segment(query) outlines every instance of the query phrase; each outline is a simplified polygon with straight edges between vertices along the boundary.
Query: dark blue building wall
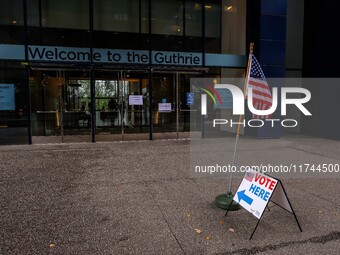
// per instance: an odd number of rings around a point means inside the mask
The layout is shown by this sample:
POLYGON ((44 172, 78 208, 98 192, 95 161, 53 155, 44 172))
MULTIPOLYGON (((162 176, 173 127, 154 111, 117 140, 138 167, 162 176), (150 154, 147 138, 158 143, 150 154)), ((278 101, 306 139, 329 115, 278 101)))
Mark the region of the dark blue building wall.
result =
MULTIPOLYGON (((340 20, 339 16, 340 10, 340 2, 337 0, 328 0, 326 1, 317 0, 313 1, 305 1, 304 20, 303 71, 303 77, 318 77, 329 78, 340 77, 340 42, 338 38, 340 34, 340 20)), ((313 113, 313 117, 304 117, 302 120, 302 133, 309 135, 340 140, 340 85, 339 81, 330 80, 313 85, 306 83, 302 85, 310 91, 312 96, 311 100, 306 106, 313 113)))
MULTIPOLYGON (((286 35, 286 22, 287 0, 253 0, 251 1, 247 1, 247 46, 251 42, 255 42, 254 50, 254 54, 258 60, 267 78, 280 78, 285 76, 285 57, 286 35)), ((279 138, 282 134, 282 128, 280 127, 270 128, 268 122, 268 125, 261 128, 246 128, 245 134, 262 138, 279 138)), ((246 119, 253 118, 249 112, 246 115, 246 119)), ((274 118, 279 118, 279 112, 273 115, 274 118)), ((275 87, 280 87, 280 84, 275 84, 275 87)), ((280 105, 276 108, 280 110, 280 105)))

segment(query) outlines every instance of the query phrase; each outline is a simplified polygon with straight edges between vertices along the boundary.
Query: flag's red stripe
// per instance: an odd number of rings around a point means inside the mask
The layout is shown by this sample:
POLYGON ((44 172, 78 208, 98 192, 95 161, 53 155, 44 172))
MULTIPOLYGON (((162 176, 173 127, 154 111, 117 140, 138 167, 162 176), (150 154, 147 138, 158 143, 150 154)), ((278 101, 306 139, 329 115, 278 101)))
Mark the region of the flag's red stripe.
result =
POLYGON ((270 88, 265 89, 261 87, 259 87, 255 85, 250 85, 251 88, 252 86, 253 91, 257 91, 269 94, 270 96, 271 94, 271 93, 269 89, 270 88))
POLYGON ((261 91, 258 91, 253 89, 252 93, 253 91, 253 95, 254 94, 266 97, 270 99, 272 99, 272 98, 271 94, 266 93, 261 91))
POLYGON ((268 119, 272 117, 272 115, 266 115, 262 116, 258 115, 253 115, 253 118, 256 119, 268 119))
POLYGON ((265 104, 269 107, 266 109, 269 109, 272 105, 272 103, 267 101, 255 98, 253 98, 253 104, 254 106, 256 102, 265 104))
POLYGON ((251 85, 252 85, 252 87, 261 89, 270 91, 269 86, 264 84, 258 83, 253 81, 248 83, 251 85))
POLYGON ((269 103, 272 103, 272 98, 265 97, 257 95, 253 95, 253 100, 260 100, 265 101, 269 103))
POLYGON ((254 78, 250 77, 249 80, 249 81, 256 82, 260 84, 266 85, 267 87, 268 84, 266 80, 264 79, 258 78, 254 78))
POLYGON ((254 85, 252 86, 257 86, 265 89, 269 89, 269 87, 266 83, 266 85, 261 83, 250 80, 249 79, 249 84, 254 85))

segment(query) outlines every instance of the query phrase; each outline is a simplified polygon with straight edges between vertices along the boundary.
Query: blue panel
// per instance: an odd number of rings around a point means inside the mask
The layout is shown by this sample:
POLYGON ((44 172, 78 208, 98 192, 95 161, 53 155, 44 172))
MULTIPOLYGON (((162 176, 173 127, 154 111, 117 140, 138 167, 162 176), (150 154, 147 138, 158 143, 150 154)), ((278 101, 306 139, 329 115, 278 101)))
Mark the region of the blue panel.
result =
POLYGON ((264 65, 263 64, 262 69, 266 77, 280 78, 285 76, 285 71, 284 66, 268 66, 264 65))
POLYGON ((264 14, 282 15, 286 15, 287 7, 287 0, 262 0, 261 3, 261 13, 264 14))
POLYGON ((285 42, 277 41, 261 41, 260 48, 261 55, 259 59, 260 63, 263 65, 277 65, 284 66, 285 64, 285 42))
MULTIPOLYGON (((250 16, 252 23, 248 22, 247 40, 254 40, 259 44, 255 47, 259 50, 255 50, 255 54, 258 53, 257 57, 260 63, 266 77, 285 77, 285 71, 284 67, 285 59, 286 24, 287 0, 270 0, 252 1, 247 1, 248 14, 254 10, 253 9, 260 8, 260 14, 253 16, 247 14, 248 19, 250 16), (256 22, 260 20, 259 24, 256 22)), ((282 134, 283 129, 280 125, 273 128, 267 124, 261 128, 245 128, 245 134, 261 138, 279 138, 282 134)), ((247 118, 252 118, 248 111, 247 118)), ((274 114, 274 118, 280 117, 274 114)))
POLYGON ((12 45, 2 44, 4 45, 0 45, 0 59, 15 60, 24 60, 25 58, 25 47, 22 45, 12 45))
POLYGON ((15 109, 15 85, 13 84, 0 84, 0 111, 14 111, 15 109))
POLYGON ((260 39, 286 40, 286 18, 283 16, 279 16, 261 15, 260 39))
POLYGON ((241 67, 246 67, 247 61, 247 60, 246 56, 242 55, 222 54, 205 54, 205 65, 208 66, 230 67, 238 67, 243 68, 241 67))
MULTIPOLYGON (((283 130, 282 126, 278 125, 273 128, 271 127, 271 123, 269 122, 265 122, 265 125, 261 128, 258 129, 257 139, 258 138, 278 138, 282 136, 283 134, 283 130)), ((274 116, 274 118, 278 118, 276 117, 274 116)))

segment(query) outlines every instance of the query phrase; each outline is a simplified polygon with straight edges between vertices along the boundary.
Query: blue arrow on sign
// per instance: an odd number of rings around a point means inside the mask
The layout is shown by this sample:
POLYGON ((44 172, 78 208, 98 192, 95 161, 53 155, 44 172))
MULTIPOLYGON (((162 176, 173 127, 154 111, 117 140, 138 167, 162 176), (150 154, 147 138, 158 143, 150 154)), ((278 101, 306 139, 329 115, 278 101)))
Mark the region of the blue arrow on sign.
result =
POLYGON ((237 192, 239 203, 242 200, 248 204, 251 205, 253 201, 253 199, 245 194, 245 190, 237 192))

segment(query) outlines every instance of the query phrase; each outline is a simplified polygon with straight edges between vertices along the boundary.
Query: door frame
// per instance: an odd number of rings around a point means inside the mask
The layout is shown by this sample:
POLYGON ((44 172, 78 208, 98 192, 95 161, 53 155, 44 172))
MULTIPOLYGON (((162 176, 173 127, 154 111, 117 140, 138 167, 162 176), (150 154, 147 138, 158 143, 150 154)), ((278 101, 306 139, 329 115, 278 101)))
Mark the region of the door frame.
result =
POLYGON ((179 89, 180 83, 179 76, 182 74, 191 75, 189 74, 195 75, 199 75, 203 76, 204 74, 207 70, 206 68, 198 68, 196 69, 192 69, 186 70, 180 69, 176 70, 172 69, 154 69, 152 73, 171 74, 175 75, 174 76, 173 82, 175 87, 175 93, 176 109, 175 107, 176 115, 176 139, 179 139, 179 135, 180 131, 179 132, 180 126, 179 128, 180 120, 180 110, 181 112, 180 105, 180 100, 179 89))
MULTIPOLYGON (((128 75, 139 73, 141 76, 145 75, 144 78, 150 80, 150 73, 148 69, 134 69, 128 68, 124 69, 120 68, 96 68, 94 74, 94 87, 96 81, 101 80, 106 80, 117 81, 117 85, 118 87, 122 85, 125 86, 125 82, 129 80, 128 75), (104 73, 111 74, 113 75, 100 75, 104 73)), ((120 141, 124 141, 127 133, 126 130, 126 125, 130 123, 125 122, 126 114, 125 110, 128 105, 128 99, 124 98, 123 93, 119 93, 119 99, 122 105, 118 108, 120 121, 119 120, 121 132, 120 131, 121 137, 120 141)), ((148 132, 144 133, 150 136, 151 130, 148 122, 148 132)), ((150 83, 149 81, 148 90, 148 97, 150 97, 150 83)), ((141 81, 142 83, 142 78, 138 77, 140 83, 139 86, 142 86, 141 81)), ((149 109, 145 109, 145 114, 149 113, 149 109)), ((96 100, 96 95, 94 95, 94 100, 96 100)), ((141 126, 141 131, 143 128, 141 126)), ((139 132, 143 134, 144 132, 139 132)), ((97 125, 94 126, 97 128, 97 125)), ((131 77, 132 79, 135 77, 131 77)), ((98 135, 97 133, 96 131, 96 135, 98 135)), ((140 91, 141 93, 141 88, 140 91)), ((127 110, 128 112, 128 107, 127 110)))
MULTIPOLYGON (((96 73, 101 72, 119 72, 121 80, 125 81, 125 75, 127 72, 136 73, 144 72, 148 80, 148 94, 149 106, 148 111, 149 119, 149 123, 148 127, 149 131, 149 140, 154 140, 153 133, 154 135, 153 128, 154 125, 153 120, 153 112, 151 100, 153 93, 153 81, 154 74, 160 73, 167 74, 173 74, 174 76, 176 108, 176 138, 179 138, 180 129, 179 124, 180 120, 180 107, 179 100, 180 102, 179 89, 179 74, 191 74, 204 76, 208 69, 206 68, 190 68, 190 69, 147 67, 142 68, 140 67, 127 67, 121 66, 112 67, 108 66, 104 67, 92 67, 84 65, 77 66, 71 65, 45 65, 40 63, 36 63, 28 66, 29 73, 32 70, 57 72, 58 71, 70 72, 85 71, 89 73, 90 87, 91 90, 90 95, 90 101, 95 103, 95 82, 97 79, 96 73)), ((92 142, 96 142, 96 115, 94 103, 92 103, 92 106, 90 110, 91 122, 91 130, 92 142)), ((29 114, 30 119, 32 119, 32 107, 30 104, 29 114)), ((124 127, 122 123, 122 140, 124 140, 124 127)), ((30 132, 29 140, 32 139, 32 132, 30 132)), ((61 142, 63 143, 64 139, 62 134, 61 142)), ((32 121, 30 124, 30 128, 32 128, 32 121)), ((29 80, 29 74, 27 78, 29 80)))
MULTIPOLYGON (((37 71, 55 73, 55 75, 50 77, 59 79, 63 77, 66 82, 66 77, 73 77, 72 76, 65 75, 69 72, 84 72, 88 73, 87 79, 91 81, 90 68, 85 66, 78 67, 72 66, 62 65, 50 66, 38 64, 28 66, 28 75, 27 79, 31 78, 30 72, 37 71)), ((64 114, 66 111, 65 104, 65 100, 62 94, 63 92, 61 87, 59 87, 57 92, 58 96, 57 100, 58 102, 58 109, 55 111, 58 115, 57 120, 60 124, 60 142, 64 144, 65 133, 64 118, 64 114)), ((30 105, 29 113, 31 121, 30 126, 32 131, 33 120, 32 122, 32 102, 30 105)), ((43 108, 46 109, 45 92, 41 92, 44 93, 41 95, 42 99, 43 108)), ((46 136, 45 117, 45 113, 43 117, 44 121, 44 136, 46 136)), ((30 131, 30 140, 33 141, 33 135, 30 131)), ((31 102, 31 89, 29 89, 29 97, 31 102)), ((91 111, 90 112, 91 119, 93 119, 93 115, 91 111)), ((91 135, 93 132, 93 127, 91 124, 91 135)), ((45 112, 45 110, 42 111, 45 112)))

